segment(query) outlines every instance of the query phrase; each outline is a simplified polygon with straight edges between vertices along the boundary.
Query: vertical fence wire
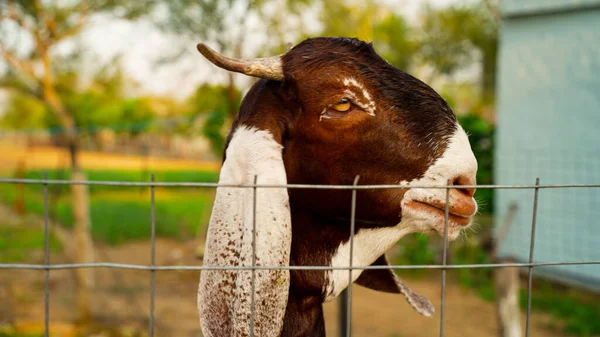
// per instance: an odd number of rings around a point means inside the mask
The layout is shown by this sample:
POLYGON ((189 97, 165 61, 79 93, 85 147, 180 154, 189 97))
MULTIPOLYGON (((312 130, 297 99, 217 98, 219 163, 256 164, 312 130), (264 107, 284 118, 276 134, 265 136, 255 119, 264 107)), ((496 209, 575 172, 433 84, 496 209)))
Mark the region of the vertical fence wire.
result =
MULTIPOLYGON (((47 182, 43 184, 43 191, 44 233, 44 263, 46 267, 45 271, 44 294, 44 336, 49 337, 49 289, 50 271, 49 266, 50 262, 49 237, 49 223, 48 190, 48 186, 47 182)), ((47 174, 46 170, 43 174, 43 180, 46 181, 47 179, 47 174)))
MULTIPOLYGON (((446 190, 446 199, 444 213, 444 225, 443 246, 443 250, 442 263, 443 267, 446 267, 447 263, 448 237, 449 208, 449 198, 450 188, 448 187, 446 190)), ((441 290, 441 301, 440 324, 440 337, 444 337, 444 329, 445 307, 445 299, 446 277, 447 268, 443 268, 442 267, 441 290)), ((446 185, 450 187, 450 180, 448 180, 446 185)))
MULTIPOLYGON (((155 190, 154 181, 155 183, 155 176, 153 172, 151 175, 151 180, 152 184, 150 188, 151 208, 151 215, 150 219, 151 231, 151 267, 155 267, 155 243, 156 239, 155 232, 155 190)), ((155 296, 155 270, 154 268, 150 270, 150 298, 149 337, 154 337, 154 326, 155 296)))
MULTIPOLYGON (((530 265, 533 262, 535 243, 535 235, 536 229, 537 211, 539 191, 539 187, 536 187, 534 193, 533 208, 532 223, 530 243, 529 261, 530 265)), ((526 325, 525 336, 529 337, 530 327, 531 304, 532 288, 533 266, 529 266, 528 271, 527 308, 526 321, 526 325)), ((539 186, 540 182, 539 176, 536 180, 536 186, 539 186)))
MULTIPOLYGON (((357 190, 354 188, 352 191, 351 207, 350 230, 349 262, 348 273, 349 281, 347 289, 347 297, 346 314, 347 318, 346 323, 346 336, 349 337, 352 335, 352 274, 354 241, 355 231, 355 222, 356 204, 356 200, 357 190)), ((360 176, 357 175, 354 180, 353 186, 357 186, 360 176)))
POLYGON ((257 175, 254 176, 253 199, 253 203, 252 236, 252 258, 251 281, 251 299, 250 328, 250 336, 253 337, 255 336, 255 291, 256 269, 256 224, 257 202, 257 175))

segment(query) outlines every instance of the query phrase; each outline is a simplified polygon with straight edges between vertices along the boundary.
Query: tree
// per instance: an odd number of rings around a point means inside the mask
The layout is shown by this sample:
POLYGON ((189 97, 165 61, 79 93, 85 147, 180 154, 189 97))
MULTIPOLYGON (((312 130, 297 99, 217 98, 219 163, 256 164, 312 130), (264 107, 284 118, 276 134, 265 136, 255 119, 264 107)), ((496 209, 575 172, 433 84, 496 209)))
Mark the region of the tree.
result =
POLYGON ((419 51, 423 61, 440 74, 452 75, 457 71, 478 61, 482 63, 480 86, 484 100, 493 103, 494 99, 497 49, 498 43, 498 23, 494 8, 480 3, 469 7, 449 7, 441 9, 434 9, 427 6, 422 25, 422 34, 419 51))
POLYGON ((323 27, 319 35, 326 36, 350 36, 374 43, 379 54, 389 62, 400 69, 407 70, 413 65, 415 55, 418 50, 417 40, 410 38, 413 31, 404 18, 384 7, 379 6, 372 0, 368 0, 360 3, 344 1, 337 2, 324 1, 319 17, 323 27))
MULTIPOLYGON (((102 13, 121 18, 131 19, 148 12, 152 7, 149 1, 133 1, 123 4, 113 0, 48 1, 36 0, 13 0, 0 3, 0 58, 9 66, 0 79, 0 88, 21 93, 43 104, 51 113, 62 130, 64 137, 63 145, 69 149, 72 180, 85 180, 86 178, 78 163, 78 126, 75 112, 61 96, 57 81, 56 70, 57 48, 76 36, 89 24, 91 15, 102 13)), ((85 262, 91 259, 91 237, 89 231, 89 208, 87 187, 83 185, 71 185, 77 251, 76 262, 85 262)), ((87 269, 77 269, 78 278, 79 319, 86 322, 91 315, 88 298, 88 290, 92 283, 91 275, 87 269)))
MULTIPOLYGON (((206 42, 225 55, 237 58, 265 56, 269 54, 283 53, 288 42, 285 31, 292 31, 299 35, 303 31, 302 22, 297 20, 302 11, 315 0, 207 0, 201 1, 169 0, 164 2, 167 13, 154 21, 165 32, 176 34, 181 44, 180 48, 175 48, 175 53, 162 61, 171 61, 181 58, 191 52, 195 58, 199 57, 195 48, 189 48, 200 42, 206 42), (248 35, 253 17, 260 20, 263 31, 269 32, 269 38, 259 46, 253 46, 263 55, 245 55, 244 51, 248 45, 248 35)), ((190 102, 196 113, 208 113, 202 133, 210 140, 214 153, 221 154, 224 143, 224 133, 237 114, 241 97, 239 86, 234 73, 226 72, 227 80, 224 86, 201 85, 197 90, 190 102)))

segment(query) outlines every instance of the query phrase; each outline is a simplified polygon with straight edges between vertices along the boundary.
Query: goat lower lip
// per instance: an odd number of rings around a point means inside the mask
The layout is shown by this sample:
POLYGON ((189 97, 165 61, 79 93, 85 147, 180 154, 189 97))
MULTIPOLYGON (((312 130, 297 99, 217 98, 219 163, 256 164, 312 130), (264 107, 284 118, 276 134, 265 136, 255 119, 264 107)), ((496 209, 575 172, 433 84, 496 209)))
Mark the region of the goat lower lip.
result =
MULTIPOLYGON (((436 206, 431 204, 415 200, 410 200, 412 201, 407 202, 406 206, 416 209, 423 209, 430 212, 430 211, 434 210, 439 213, 445 218, 445 209, 436 206)), ((448 216, 449 220, 451 220, 461 225, 468 225, 471 221, 471 215, 466 215, 449 212, 448 216)))

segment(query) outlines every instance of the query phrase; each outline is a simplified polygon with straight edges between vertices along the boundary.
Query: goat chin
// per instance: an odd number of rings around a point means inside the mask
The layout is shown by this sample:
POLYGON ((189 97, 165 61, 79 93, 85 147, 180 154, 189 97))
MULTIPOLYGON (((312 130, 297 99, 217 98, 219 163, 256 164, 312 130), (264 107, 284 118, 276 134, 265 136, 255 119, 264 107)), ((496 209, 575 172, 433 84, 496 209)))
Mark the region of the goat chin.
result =
MULTIPOLYGON (((443 215, 441 215, 423 212, 416 212, 412 211, 404 212, 403 218, 399 225, 406 229, 409 233, 417 233, 429 235, 437 234, 443 237, 444 235, 445 220, 443 215)), ((448 220, 448 231, 447 236, 450 241, 456 240, 460 235, 462 230, 469 227, 451 220, 448 220)))

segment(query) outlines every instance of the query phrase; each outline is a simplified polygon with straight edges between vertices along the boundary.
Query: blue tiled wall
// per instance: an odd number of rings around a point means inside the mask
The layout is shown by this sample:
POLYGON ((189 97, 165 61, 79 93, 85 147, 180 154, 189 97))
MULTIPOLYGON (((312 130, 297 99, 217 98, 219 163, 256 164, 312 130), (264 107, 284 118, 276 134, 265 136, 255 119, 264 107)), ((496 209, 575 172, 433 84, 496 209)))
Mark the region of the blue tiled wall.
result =
MULTIPOLYGON (((509 19, 502 24, 499 62, 497 140, 495 175, 497 184, 533 184, 536 177, 540 177, 542 184, 600 184, 600 8, 509 19)), ((571 189, 541 189, 539 199, 535 253, 534 260, 539 262, 584 260, 589 261, 600 261, 600 189, 571 189)), ((512 200, 518 203, 519 210, 508 235, 501 247, 501 255, 514 257, 521 261, 528 261, 533 203, 533 190, 496 190, 496 219, 501 220, 512 200)), ((535 268, 537 273, 600 290, 600 265, 535 268)), ((538 0, 534 1, 504 0, 502 9, 511 13, 551 6, 575 6, 587 3, 599 3, 593 0, 538 0)))

